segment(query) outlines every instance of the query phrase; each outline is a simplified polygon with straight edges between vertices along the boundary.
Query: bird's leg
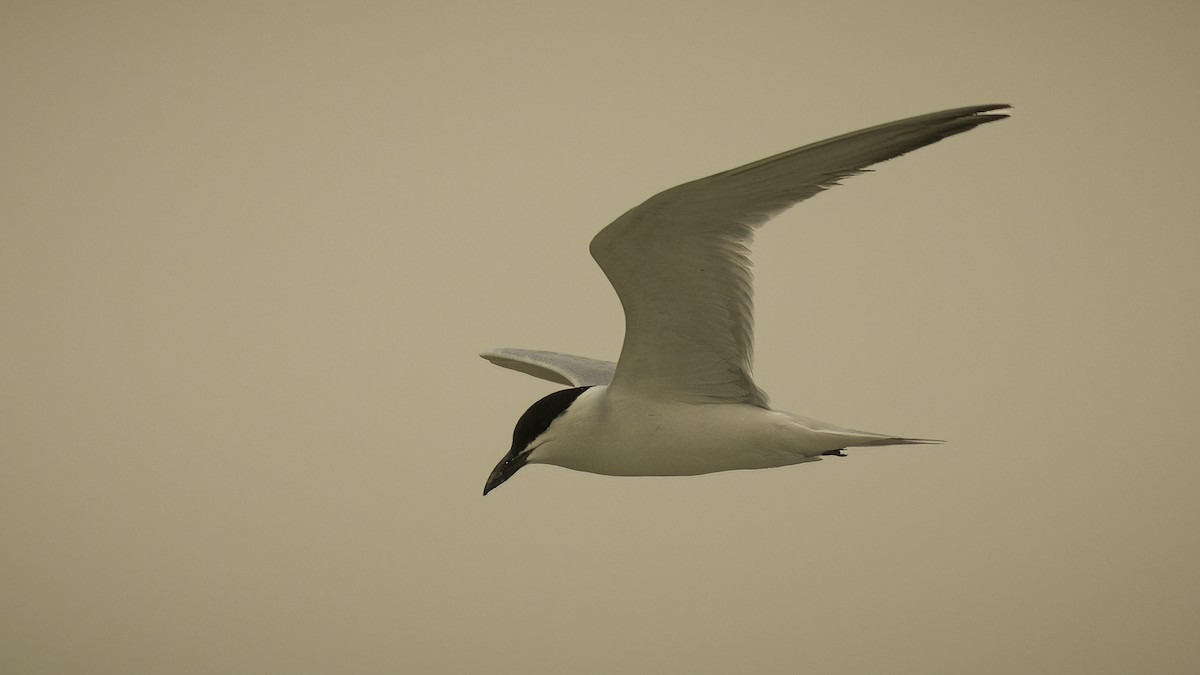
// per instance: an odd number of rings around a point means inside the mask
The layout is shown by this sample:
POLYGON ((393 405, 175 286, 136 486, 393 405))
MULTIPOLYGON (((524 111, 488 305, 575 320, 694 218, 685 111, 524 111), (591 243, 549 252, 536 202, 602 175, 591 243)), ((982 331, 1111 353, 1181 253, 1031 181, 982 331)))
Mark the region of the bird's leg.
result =
POLYGON ((844 454, 844 448, 821 453, 824 456, 829 456, 846 457, 849 455, 844 454))

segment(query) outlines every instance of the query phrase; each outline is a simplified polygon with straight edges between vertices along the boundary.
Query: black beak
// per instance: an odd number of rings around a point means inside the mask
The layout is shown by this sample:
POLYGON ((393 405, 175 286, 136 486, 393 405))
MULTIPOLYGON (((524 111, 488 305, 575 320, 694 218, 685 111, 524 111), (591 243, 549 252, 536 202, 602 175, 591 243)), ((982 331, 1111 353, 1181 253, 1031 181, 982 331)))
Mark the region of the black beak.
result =
POLYGON ((496 466, 489 476, 482 494, 486 496, 491 491, 506 481, 518 470, 527 463, 527 454, 518 454, 514 451, 510 451, 496 466))

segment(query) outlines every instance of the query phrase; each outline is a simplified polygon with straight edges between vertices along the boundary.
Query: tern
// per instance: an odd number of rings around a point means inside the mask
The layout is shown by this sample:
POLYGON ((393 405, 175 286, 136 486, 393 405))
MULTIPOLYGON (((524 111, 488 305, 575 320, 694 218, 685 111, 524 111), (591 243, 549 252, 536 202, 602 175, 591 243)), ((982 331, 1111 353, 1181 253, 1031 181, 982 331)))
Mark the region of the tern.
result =
POLYGON ((505 482, 526 464, 549 464, 590 473, 619 476, 677 476, 793 465, 841 455, 849 447, 941 443, 936 440, 895 436, 851 429, 771 408, 766 395, 752 379, 753 324, 750 246, 755 230, 780 212, 873 165, 1007 116, 1005 104, 990 104, 958 108, 904 119, 827 139, 663 191, 616 219, 593 238, 589 250, 617 293, 625 316, 625 337, 617 363, 548 351, 502 348, 480 354, 493 363, 567 386, 533 403, 515 424, 511 447, 487 478, 483 495, 505 482))

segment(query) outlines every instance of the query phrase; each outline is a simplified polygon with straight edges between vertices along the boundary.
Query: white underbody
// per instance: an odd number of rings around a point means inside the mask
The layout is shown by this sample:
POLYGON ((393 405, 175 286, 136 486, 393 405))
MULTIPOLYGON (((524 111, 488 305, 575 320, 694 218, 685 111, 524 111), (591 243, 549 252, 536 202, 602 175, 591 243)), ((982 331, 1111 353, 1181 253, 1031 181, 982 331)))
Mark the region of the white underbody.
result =
POLYGON ((918 441, 848 429, 783 412, 741 403, 696 404, 668 402, 598 385, 587 390, 537 439, 527 461, 531 463, 544 463, 597 474, 627 476, 695 475, 723 471, 777 467, 818 460, 825 453, 853 446, 913 443, 918 441))

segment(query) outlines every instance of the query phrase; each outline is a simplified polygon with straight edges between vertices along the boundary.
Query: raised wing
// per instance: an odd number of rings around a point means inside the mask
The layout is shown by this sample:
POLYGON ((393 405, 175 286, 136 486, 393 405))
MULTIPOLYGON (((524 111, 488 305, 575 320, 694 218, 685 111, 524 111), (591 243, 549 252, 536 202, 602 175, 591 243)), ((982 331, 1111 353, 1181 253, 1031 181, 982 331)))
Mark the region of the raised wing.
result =
POLYGON ((590 252, 611 282, 623 306, 626 319, 625 337, 612 387, 643 391, 656 397, 687 402, 743 402, 766 406, 766 396, 752 381, 753 324, 750 246, 754 230, 788 207, 838 183, 840 179, 864 172, 864 168, 1008 115, 990 112, 1010 107, 998 104, 959 108, 896 121, 818 142, 661 192, 608 225, 591 241, 590 252))
POLYGON ((583 386, 608 385, 612 380, 616 363, 555 352, 509 348, 498 348, 480 354, 481 357, 499 366, 522 372, 549 381, 576 387, 583 386))

